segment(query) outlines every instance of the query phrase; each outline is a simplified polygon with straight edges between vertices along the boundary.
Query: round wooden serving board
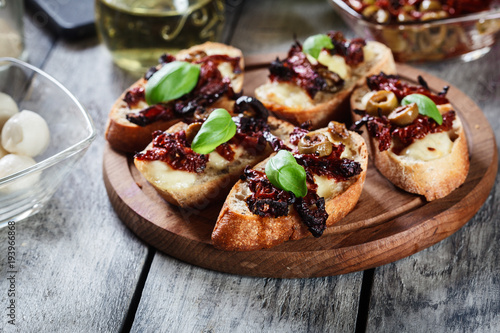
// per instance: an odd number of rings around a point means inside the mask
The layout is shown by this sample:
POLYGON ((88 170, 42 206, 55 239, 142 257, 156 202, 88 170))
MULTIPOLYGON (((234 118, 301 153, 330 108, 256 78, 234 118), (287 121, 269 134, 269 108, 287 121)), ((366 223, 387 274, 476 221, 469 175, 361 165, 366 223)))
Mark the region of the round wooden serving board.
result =
MULTIPOLYGON (((451 86, 448 96, 463 121, 468 138, 471 165, 469 174, 464 184, 445 198, 428 203, 421 197, 404 192, 396 188, 377 172, 370 162, 362 194, 354 210, 344 219, 329 229, 319 238, 310 237, 296 241, 290 241, 270 249, 247 252, 228 252, 215 249, 211 244, 211 233, 222 203, 212 205, 209 209, 198 211, 181 210, 165 202, 145 180, 135 168, 131 157, 116 152, 107 146, 104 153, 103 171, 105 184, 111 201, 119 217, 135 234, 149 244, 169 255, 192 264, 219 271, 243 275, 267 277, 296 278, 327 276, 359 271, 389 263, 413 254, 434 244, 454 233, 473 217, 488 197, 496 176, 498 163, 496 143, 491 127, 478 106, 462 92, 451 86)), ((244 93, 251 94, 256 86, 264 82, 267 76, 266 66, 274 57, 259 56, 247 58, 244 93)), ((448 83, 406 65, 398 65, 398 71, 403 78, 415 82, 418 75, 422 75, 432 89, 439 92, 448 83)))

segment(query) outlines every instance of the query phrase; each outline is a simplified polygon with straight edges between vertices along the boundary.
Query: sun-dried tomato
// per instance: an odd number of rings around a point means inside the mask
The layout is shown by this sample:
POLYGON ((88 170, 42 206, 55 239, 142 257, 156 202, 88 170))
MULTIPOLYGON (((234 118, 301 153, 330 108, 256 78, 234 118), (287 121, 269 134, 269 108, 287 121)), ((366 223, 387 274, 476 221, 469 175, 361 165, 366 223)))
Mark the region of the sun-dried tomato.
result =
POLYGON ((379 151, 384 151, 390 148, 394 138, 397 146, 393 147, 393 152, 397 154, 416 140, 422 139, 427 135, 432 133, 447 132, 453 128, 453 122, 456 118, 456 114, 453 110, 442 115, 443 123, 440 125, 432 119, 425 116, 420 115, 415 119, 413 123, 403 127, 392 125, 386 117, 375 117, 367 115, 362 111, 356 111, 364 115, 361 120, 355 123, 350 129, 357 130, 366 123, 367 129, 371 136, 377 138, 379 142, 379 151))
MULTIPOLYGON (((240 57, 230 57, 226 55, 212 55, 203 57, 194 62, 201 64, 199 79, 194 89, 189 93, 176 100, 169 103, 162 103, 162 106, 152 106, 154 112, 146 109, 130 114, 127 118, 132 122, 140 126, 144 126, 160 120, 171 119, 175 117, 186 118, 192 116, 194 112, 201 112, 212 104, 224 95, 231 99, 235 100, 240 96, 233 91, 230 79, 222 76, 218 68, 220 64, 226 62, 231 64, 234 73, 241 73, 241 69, 239 65, 240 57), (169 111, 167 116, 164 111, 162 116, 158 118, 158 113, 161 108, 173 111, 172 115, 169 111)), ((124 99, 130 108, 135 107, 140 100, 145 100, 144 88, 134 88, 127 92, 124 99)), ((176 59, 166 56, 162 63, 167 63, 176 59)), ((156 70, 152 68, 148 73, 146 79, 150 78, 156 70)))
POLYGON ((201 155, 194 152, 191 148, 187 146, 186 139, 186 134, 184 130, 176 133, 170 133, 159 131, 155 131, 153 134, 153 144, 152 148, 143 153, 137 153, 134 157, 139 160, 155 161, 157 160, 165 162, 176 170, 184 170, 182 171, 201 173, 205 169, 208 161, 208 155, 201 155))
POLYGON ((145 126, 158 121, 162 120, 166 121, 175 118, 175 114, 173 109, 171 106, 164 104, 157 104, 146 108, 138 112, 134 113, 130 113, 126 115, 126 119, 131 122, 139 126, 145 126))
POLYGON ((333 31, 326 34, 331 38, 334 48, 328 51, 331 55, 339 55, 343 57, 348 65, 352 66, 356 66, 364 61, 364 55, 363 48, 366 44, 365 40, 361 38, 357 38, 350 40, 345 39, 343 33, 333 31))
POLYGON ((235 153, 232 149, 230 145, 226 142, 216 147, 215 151, 221 156, 228 161, 230 161, 230 162, 234 160, 235 153))
POLYGON ((296 146, 299 142, 301 138, 305 136, 309 131, 306 129, 301 128, 299 127, 295 127, 289 136, 290 138, 290 143, 296 146))
POLYGON ((340 157, 346 147, 342 144, 338 145, 333 145, 331 154, 324 157, 320 157, 314 154, 299 154, 295 155, 298 164, 302 165, 305 168, 306 172, 335 179, 339 181, 344 181, 361 173, 362 169, 360 163, 349 159, 342 159, 340 157))
POLYGON ((140 86, 141 87, 135 87, 126 92, 126 93, 123 100, 127 103, 128 107, 131 108, 135 107, 140 101, 144 101, 145 99, 145 91, 144 87, 140 86))
POLYGON ((281 139, 272 134, 268 124, 263 118, 239 116, 233 118, 233 120, 237 126, 237 131, 234 137, 229 142, 237 145, 241 145, 246 149, 248 154, 256 155, 262 153, 266 148, 268 143, 275 152, 281 149, 290 150, 281 139))
POLYGON ((405 96, 412 94, 421 94, 428 97, 438 105, 450 103, 446 96, 448 88, 446 86, 440 94, 436 94, 430 91, 424 79, 420 76, 419 77, 420 85, 412 85, 402 81, 398 75, 387 75, 384 73, 380 73, 369 77, 366 79, 367 85, 370 90, 385 90, 393 92, 400 102, 405 96))
POLYGON ((276 217, 288 215, 289 209, 288 207, 295 202, 296 198, 292 192, 289 192, 279 189, 270 183, 264 172, 257 171, 246 167, 242 176, 241 175, 242 180, 247 180, 251 193, 245 200, 250 211, 254 214, 263 217, 276 217))
POLYGON ((298 198, 294 204, 295 209, 301 218, 302 222, 308 227, 308 229, 314 237, 320 237, 323 233, 326 228, 326 222, 328 218, 328 214, 325 209, 325 200, 323 197, 319 197, 315 191, 308 191, 308 194, 303 198, 298 198))

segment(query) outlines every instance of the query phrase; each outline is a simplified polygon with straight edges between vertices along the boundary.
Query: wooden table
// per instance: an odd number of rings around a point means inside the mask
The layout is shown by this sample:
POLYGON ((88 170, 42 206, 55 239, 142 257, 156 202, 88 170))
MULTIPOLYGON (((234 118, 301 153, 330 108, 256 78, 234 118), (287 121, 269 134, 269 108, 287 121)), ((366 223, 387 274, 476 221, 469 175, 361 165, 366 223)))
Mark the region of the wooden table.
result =
MULTIPOLYGON (((26 15, 26 34, 31 63, 40 67, 59 80, 78 98, 91 114, 99 133, 97 139, 64 184, 41 212, 16 224, 18 274, 15 281, 16 326, 8 324, 7 295, 10 283, 6 275, 7 229, 0 230, 0 262, 2 269, 0 284, 0 332, 296 332, 400 332, 489 332, 500 331, 500 251, 499 196, 500 184, 497 179, 484 206, 462 229, 434 246, 399 261, 373 269, 339 276, 308 279, 282 279, 243 277, 208 270, 187 264, 157 251, 141 241, 119 220, 108 199, 102 177, 102 159, 105 142, 103 133, 108 112, 114 100, 135 78, 114 66, 106 49, 94 38, 74 43, 57 39, 26 15)), ((312 34, 341 29, 350 38, 352 33, 325 1, 241 1, 229 1, 232 18, 225 36, 226 42, 242 49, 246 55, 287 51, 294 32, 300 40, 312 34)), ((489 54, 478 60, 465 64, 457 60, 414 65, 453 84, 471 97, 484 112, 498 138, 500 134, 500 43, 497 43, 489 54)))

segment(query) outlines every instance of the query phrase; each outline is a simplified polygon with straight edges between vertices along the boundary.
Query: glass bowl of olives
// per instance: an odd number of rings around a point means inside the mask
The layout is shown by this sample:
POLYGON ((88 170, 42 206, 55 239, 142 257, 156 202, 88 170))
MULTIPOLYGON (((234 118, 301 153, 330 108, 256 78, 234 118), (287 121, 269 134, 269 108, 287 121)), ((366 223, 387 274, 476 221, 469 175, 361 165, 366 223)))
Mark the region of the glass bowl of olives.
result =
POLYGON ((470 61, 478 58, 487 53, 495 42, 500 30, 500 0, 406 0, 398 1, 376 0, 328 0, 335 9, 356 34, 367 39, 378 41, 385 44, 392 50, 395 60, 399 62, 411 62, 434 61, 457 57, 461 57, 465 61, 470 61))

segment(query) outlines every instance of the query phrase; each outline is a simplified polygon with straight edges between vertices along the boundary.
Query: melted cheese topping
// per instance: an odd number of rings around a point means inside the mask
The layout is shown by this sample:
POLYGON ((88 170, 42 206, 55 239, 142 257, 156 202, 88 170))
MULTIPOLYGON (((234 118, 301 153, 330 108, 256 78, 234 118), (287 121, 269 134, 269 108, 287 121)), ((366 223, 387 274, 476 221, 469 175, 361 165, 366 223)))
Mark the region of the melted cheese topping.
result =
POLYGON ((342 56, 336 55, 331 55, 326 51, 322 50, 318 57, 318 62, 327 67, 329 71, 337 73, 341 78, 345 80, 351 76, 351 67, 346 64, 345 60, 342 56))
POLYGON ((364 58, 364 62, 370 62, 374 59, 376 58, 377 54, 375 44, 368 42, 367 43, 363 48, 364 58))
MULTIPOLYGON (((199 174, 182 170, 175 170, 166 163, 162 161, 140 161, 138 166, 139 170, 148 181, 149 182, 162 189, 171 190, 176 190, 188 188, 195 184, 201 174, 199 174)), ((214 151, 209 154, 209 160, 206 167, 205 172, 212 170, 221 170, 228 167, 231 162, 224 158, 215 151, 214 151)), ((236 160, 242 156, 245 152, 244 148, 240 146, 236 146, 230 145, 235 153, 234 158, 236 160)))
POLYGON ((344 187, 342 182, 338 182, 333 179, 329 179, 325 176, 321 176, 315 175, 313 177, 315 182, 318 186, 317 191, 318 196, 326 199, 330 197, 335 196, 342 192, 343 188, 344 187))
POLYGON ((233 68, 229 62, 223 62, 219 64, 217 68, 221 73, 223 77, 227 77, 231 79, 231 80, 235 78, 236 76, 237 75, 233 72, 233 68))
POLYGON ((167 189, 183 189, 189 187, 196 183, 197 174, 195 173, 172 169, 167 163, 160 161, 152 161, 142 162, 141 160, 140 167, 140 171, 147 180, 158 188, 167 189))
POLYGON ((257 96, 266 96, 268 101, 274 102, 289 108, 309 108, 313 106, 313 101, 306 92, 300 87, 290 83, 286 82, 273 82, 260 86, 256 91, 257 96))
POLYGON ((371 97, 377 92, 375 91, 371 91, 367 93, 361 98, 360 104, 361 102, 361 109, 364 110, 366 109, 366 106, 371 97))
POLYGON ((446 132, 439 133, 435 133, 427 135, 423 139, 417 140, 402 151, 400 155, 411 159, 425 161, 429 161, 437 159, 442 157, 450 153, 453 147, 453 143, 450 138, 449 134, 446 132))
MULTIPOLYGON (((209 154, 209 160, 207 163, 207 169, 211 169, 212 168, 217 170, 221 170, 229 166, 232 162, 231 162, 227 160, 215 151, 214 151, 209 154)), ((230 145, 232 149, 235 154, 234 156, 234 160, 238 160, 245 152, 245 150, 242 146, 230 145)))

